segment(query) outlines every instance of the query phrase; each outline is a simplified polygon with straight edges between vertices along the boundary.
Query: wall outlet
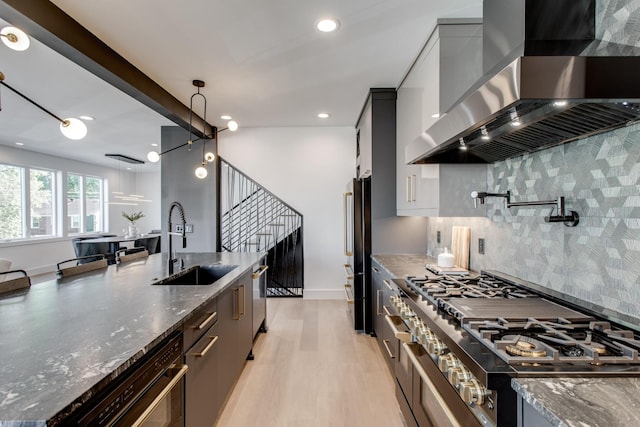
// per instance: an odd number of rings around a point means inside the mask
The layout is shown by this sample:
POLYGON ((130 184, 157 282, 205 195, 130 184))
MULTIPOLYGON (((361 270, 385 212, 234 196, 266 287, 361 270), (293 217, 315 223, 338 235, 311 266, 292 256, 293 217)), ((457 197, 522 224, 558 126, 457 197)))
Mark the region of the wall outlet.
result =
POLYGON ((483 238, 479 238, 478 241, 478 250, 479 254, 484 254, 485 252, 485 239, 483 238))
POLYGON ((437 244, 440 244, 441 242, 441 232, 439 229, 437 232, 437 244))
POLYGON ((193 233, 193 224, 186 224, 185 227, 185 232, 188 233, 193 233))
POLYGON ((176 226, 175 224, 175 232, 182 232, 183 228, 181 224, 177 224, 176 226))

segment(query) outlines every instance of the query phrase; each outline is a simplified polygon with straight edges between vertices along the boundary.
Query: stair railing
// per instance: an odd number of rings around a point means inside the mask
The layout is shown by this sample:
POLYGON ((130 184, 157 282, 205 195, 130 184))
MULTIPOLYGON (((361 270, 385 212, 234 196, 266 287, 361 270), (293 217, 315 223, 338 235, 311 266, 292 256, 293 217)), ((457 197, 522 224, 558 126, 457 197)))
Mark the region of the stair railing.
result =
POLYGON ((221 158, 218 165, 219 201, 218 205, 220 222, 219 227, 220 250, 231 252, 266 252, 269 269, 267 284, 267 296, 302 296, 303 290, 303 217, 299 212, 232 165, 221 158))

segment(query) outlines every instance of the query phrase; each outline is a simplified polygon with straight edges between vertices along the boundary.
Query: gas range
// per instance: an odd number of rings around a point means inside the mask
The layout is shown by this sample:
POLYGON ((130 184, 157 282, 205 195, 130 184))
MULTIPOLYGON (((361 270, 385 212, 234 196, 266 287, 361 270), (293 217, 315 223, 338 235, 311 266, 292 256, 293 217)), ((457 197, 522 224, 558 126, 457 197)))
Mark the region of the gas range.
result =
POLYGON ((511 377, 613 376, 640 376, 640 332, 614 322, 598 314, 542 293, 533 285, 496 272, 483 272, 479 275, 459 276, 435 276, 427 271, 423 277, 410 276, 394 280, 400 293, 392 299, 391 303, 410 331, 412 341, 423 348, 436 368, 430 370, 431 375, 444 375, 453 390, 475 416, 480 426, 515 426, 516 395, 511 386, 511 377))
POLYGON ((406 277, 408 287, 441 311, 454 318, 462 328, 508 364, 526 366, 581 364, 597 366, 616 364, 640 365, 640 338, 635 331, 615 326, 610 322, 552 301, 536 293, 497 276, 483 272, 480 276, 466 278, 452 277, 406 277))

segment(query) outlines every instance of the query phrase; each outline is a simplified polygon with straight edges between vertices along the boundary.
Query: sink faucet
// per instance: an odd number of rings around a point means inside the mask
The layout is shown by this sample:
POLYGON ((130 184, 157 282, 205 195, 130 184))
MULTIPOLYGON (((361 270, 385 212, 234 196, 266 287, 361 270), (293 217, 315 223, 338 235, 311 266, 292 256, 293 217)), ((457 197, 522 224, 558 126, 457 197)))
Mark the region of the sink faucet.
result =
POLYGON ((185 231, 186 225, 186 221, 183 206, 178 202, 175 201, 171 203, 168 216, 168 230, 167 234, 168 240, 168 273, 172 275, 174 271, 173 264, 179 260, 179 266, 181 270, 184 269, 184 260, 182 259, 178 260, 172 250, 172 235, 182 236, 182 247, 187 248, 187 243, 185 231), (180 218, 182 223, 182 232, 176 232, 172 231, 172 215, 174 208, 177 208, 180 214, 180 218))

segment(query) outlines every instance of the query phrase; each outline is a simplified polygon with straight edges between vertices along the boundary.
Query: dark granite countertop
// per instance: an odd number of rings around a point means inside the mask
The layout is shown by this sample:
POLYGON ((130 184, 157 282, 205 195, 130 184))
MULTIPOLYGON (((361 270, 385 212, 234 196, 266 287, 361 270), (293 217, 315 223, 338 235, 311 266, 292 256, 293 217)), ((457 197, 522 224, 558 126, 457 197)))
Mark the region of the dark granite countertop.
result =
POLYGON ((394 278, 402 278, 408 275, 416 276, 425 275, 427 272, 425 268, 426 264, 434 264, 438 261, 435 258, 421 254, 376 254, 371 257, 379 262, 384 269, 394 278))
POLYGON ((636 426, 640 425, 640 378, 600 378, 518 378, 512 379, 512 386, 516 392, 548 421, 554 426, 571 427, 595 427, 636 426))
POLYGON ((144 259, 120 265, 113 265, 104 270, 36 284, 27 290, 5 295, 0 298, 0 353, 2 360, 0 367, 0 426, 42 426, 72 405, 85 401, 96 391, 115 378, 156 344, 181 326, 190 314, 215 297, 262 258, 263 253, 203 253, 199 254, 179 254, 185 261, 185 267, 218 263, 239 266, 212 285, 200 286, 151 286, 152 282, 167 276, 166 255, 156 254, 144 259))

